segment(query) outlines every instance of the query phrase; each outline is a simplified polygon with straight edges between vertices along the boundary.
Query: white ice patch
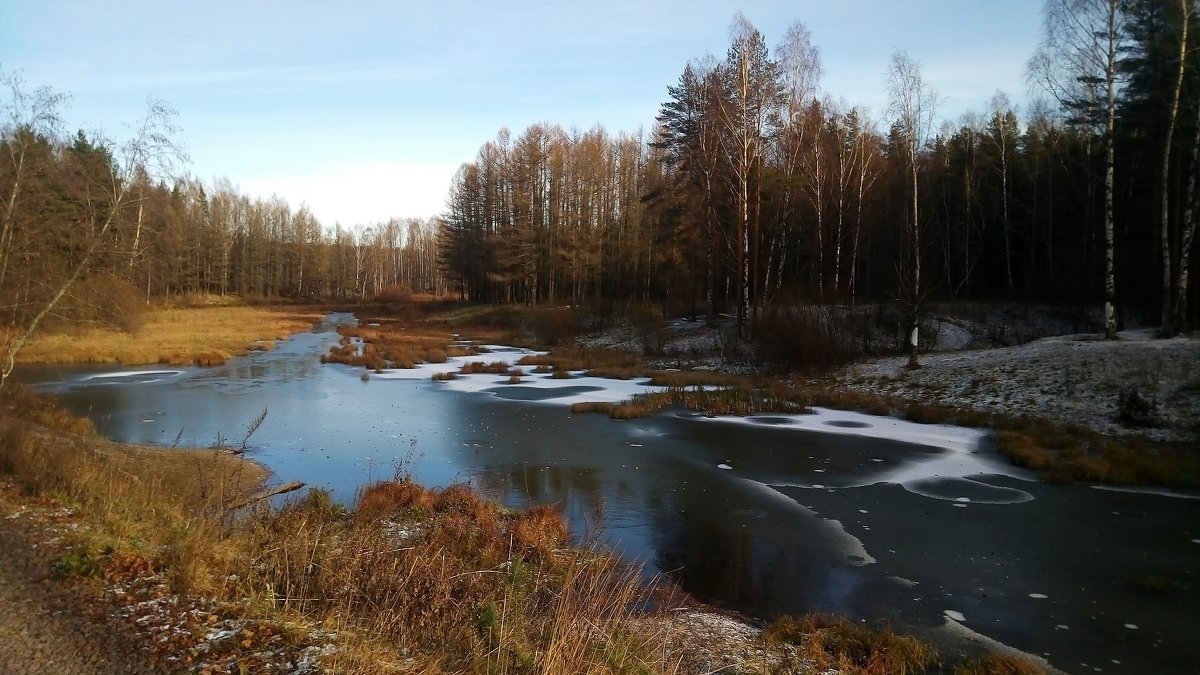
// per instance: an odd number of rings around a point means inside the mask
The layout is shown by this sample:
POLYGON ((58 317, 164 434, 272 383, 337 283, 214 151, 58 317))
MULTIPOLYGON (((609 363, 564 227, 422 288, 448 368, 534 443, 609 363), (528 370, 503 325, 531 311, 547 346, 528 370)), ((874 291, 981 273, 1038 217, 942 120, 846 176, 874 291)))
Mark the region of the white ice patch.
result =
POLYGON ((1028 597, 1035 599, 1047 599, 1048 597, 1047 595, 1040 593, 1028 593, 1028 597))
POLYGON ((810 516, 827 531, 823 539, 837 545, 838 553, 857 567, 875 563, 876 559, 868 553, 861 541, 847 531, 840 521, 820 517, 814 509, 803 505, 781 492, 765 484, 745 479, 739 479, 749 486, 771 497, 789 508, 801 510, 805 515, 810 516))
MULTIPOLYGON (((858 412, 813 408, 811 414, 772 414, 777 429, 793 429, 892 440, 942 449, 946 453, 893 466, 881 466, 878 474, 867 476, 857 487, 881 483, 899 484, 915 493, 940 499, 955 499, 964 494, 978 495, 970 498, 971 503, 1012 504, 1034 499, 1029 492, 974 482, 966 489, 949 494, 921 485, 920 481, 954 479, 997 474, 1024 480, 1034 480, 1035 476, 995 457, 984 456, 978 453, 987 432, 979 429, 942 425, 919 424, 895 418, 866 415, 858 412)), ((522 398, 522 402, 564 406, 586 402, 620 403, 637 394, 663 391, 664 387, 650 386, 647 379, 617 380, 583 376, 581 372, 573 372, 570 378, 560 379, 533 373, 527 367, 519 385, 508 385, 503 374, 461 374, 464 364, 502 362, 513 368, 522 357, 547 353, 498 345, 486 345, 487 353, 451 358, 440 364, 420 364, 414 369, 388 369, 373 377, 377 379, 430 379, 437 373, 456 372, 457 378, 442 383, 444 387, 461 392, 502 391, 508 386, 548 390, 563 389, 562 396, 522 398)), ((693 419, 699 422, 712 421, 761 427, 763 418, 696 415, 693 419)), ((884 458, 872 458, 871 462, 885 464, 884 458)), ((805 487, 824 489, 826 485, 810 485, 805 487)))
POLYGON ((717 465, 718 470, 719 469, 728 470, 732 470, 732 466, 729 465, 724 463, 721 463, 717 465))
POLYGON ((965 622, 966 620, 965 616, 961 613, 957 611, 953 610, 944 610, 944 615, 949 618, 959 622, 965 622))
POLYGON ((182 374, 182 370, 139 370, 137 371, 117 371, 102 373, 98 373, 82 377, 80 381, 95 384, 102 384, 106 382, 123 383, 129 382, 148 383, 156 382, 182 374))
POLYGON ((1141 494, 1161 496, 1171 498, 1195 500, 1200 499, 1200 493, 1188 492, 1163 488, 1123 486, 1093 485, 1092 488, 1098 490, 1136 494, 1141 494))
POLYGON ((1030 660, 1047 672, 1057 675, 1065 675, 1062 671, 1055 668, 1043 657, 1016 649, 965 626, 961 620, 953 616, 948 611, 944 613, 946 621, 942 629, 951 635, 977 643, 989 651, 996 653, 1030 660))
POLYGON ((1130 623, 1126 623, 1122 625, 1127 629, 1132 630, 1138 630, 1139 627, 1135 624, 1130 623))

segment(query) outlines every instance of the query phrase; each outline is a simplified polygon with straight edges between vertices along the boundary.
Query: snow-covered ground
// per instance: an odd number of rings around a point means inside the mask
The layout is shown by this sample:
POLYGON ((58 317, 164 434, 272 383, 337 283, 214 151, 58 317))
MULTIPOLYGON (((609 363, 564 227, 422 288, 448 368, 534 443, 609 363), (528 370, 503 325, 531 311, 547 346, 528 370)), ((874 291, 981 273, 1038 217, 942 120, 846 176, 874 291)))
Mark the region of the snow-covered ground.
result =
POLYGON ((1118 340, 1108 341, 1093 333, 1047 337, 1013 347, 930 353, 922 356, 920 370, 907 370, 907 357, 876 358, 847 368, 837 379, 850 388, 912 400, 1014 415, 1030 415, 1065 424, 1077 424, 1105 434, 1143 433, 1156 440, 1195 440, 1200 431, 1200 337, 1154 338, 1152 328, 1122 332, 1118 340), (1119 419, 1119 396, 1132 391, 1150 404, 1146 427, 1130 427, 1119 419))
MULTIPOLYGON (((1125 330, 1117 341, 1104 341, 1099 333, 1070 332, 1091 326, 1084 318, 1074 319, 1036 309, 1001 308, 987 309, 973 308, 969 315, 937 314, 926 321, 926 336, 933 341, 932 350, 921 356, 921 369, 907 370, 907 357, 869 357, 837 373, 834 379, 840 386, 912 401, 1014 415, 1031 415, 1059 423, 1080 425, 1107 434, 1144 434, 1153 440, 1184 441, 1200 438, 1200 335, 1156 339, 1152 328, 1125 330), (1132 392, 1149 404, 1143 425, 1133 426, 1120 419, 1119 396, 1132 392)), ((659 335, 664 355, 653 358, 654 366, 715 369, 733 372, 752 370, 745 361, 751 353, 749 346, 736 344, 732 337, 732 318, 726 317, 713 328, 703 322, 678 319, 665 322, 659 335)), ((581 338, 584 345, 643 352, 646 331, 624 327, 581 338)))

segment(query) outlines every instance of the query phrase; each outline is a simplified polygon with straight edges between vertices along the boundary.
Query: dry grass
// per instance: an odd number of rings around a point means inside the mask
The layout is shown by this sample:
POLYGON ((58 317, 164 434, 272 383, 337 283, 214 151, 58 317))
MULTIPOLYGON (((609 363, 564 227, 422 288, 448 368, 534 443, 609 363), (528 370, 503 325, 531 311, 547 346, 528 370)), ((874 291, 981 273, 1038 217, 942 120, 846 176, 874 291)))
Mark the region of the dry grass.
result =
POLYGON ((149 310, 137 331, 130 333, 111 328, 90 327, 67 333, 40 334, 17 355, 21 363, 119 363, 129 365, 156 364, 182 365, 187 364, 212 365, 222 363, 232 356, 243 355, 254 349, 269 349, 274 340, 286 339, 290 334, 308 328, 321 317, 318 313, 285 308, 233 306, 149 310))
POLYGON ((781 617, 763 631, 763 639, 770 643, 790 643, 800 647, 804 656, 821 669, 833 669, 846 675, 903 675, 907 673, 923 673, 940 661, 933 647, 911 636, 898 635, 885 625, 875 630, 843 618, 814 614, 810 614, 800 618, 781 617))
POLYGON ((1012 656, 996 654, 989 654, 982 657, 954 665, 953 675, 1044 675, 1046 671, 1039 666, 1027 660, 1012 656))
POLYGON ((568 348, 566 349, 557 349, 546 355, 532 355, 523 357, 517 364, 533 366, 544 365, 552 367, 556 370, 573 371, 594 371, 589 373, 598 377, 606 377, 597 372, 610 372, 626 375, 617 379, 627 379, 638 375, 628 374, 632 372, 641 373, 648 372, 641 358, 635 354, 623 351, 598 348, 568 348))
POLYGON ((327 666, 364 673, 396 672, 384 664, 407 663, 399 672, 574 673, 671 672, 671 666, 656 656, 648 635, 635 636, 627 630, 649 591, 638 583, 636 573, 617 567, 609 557, 567 547, 566 522, 553 506, 540 506, 519 512, 507 512, 462 484, 432 491, 403 478, 364 488, 351 515, 336 510, 317 492, 253 523, 263 581, 275 589, 279 606, 322 622, 340 624, 348 645, 327 666))
POLYGON ((73 560, 87 562, 87 571, 98 572, 109 564, 135 557, 146 561, 149 568, 167 568, 178 588, 214 590, 222 585, 225 571, 237 564, 238 552, 222 534, 222 523, 232 503, 258 487, 267 474, 262 467, 216 450, 176 450, 120 445, 76 433, 80 423, 59 424, 68 419, 43 400, 14 391, 5 391, 0 402, 5 414, 0 419, 0 472, 10 474, 26 494, 51 498, 67 504, 87 516, 88 522, 72 550, 73 560))
POLYGON ((1153 446, 1143 439, 1114 439, 1086 429, 1071 426, 1063 427, 1046 421, 1023 418, 998 418, 994 422, 996 447, 1016 465, 1043 473, 1047 480, 1065 483, 1078 481, 1117 484, 1131 484, 1194 487, 1200 484, 1200 456, 1195 447, 1161 445, 1153 446))
POLYGON ((465 363, 460 369, 461 374, 487 374, 506 375, 510 374, 511 367, 506 362, 500 361, 485 363, 478 361, 465 363))

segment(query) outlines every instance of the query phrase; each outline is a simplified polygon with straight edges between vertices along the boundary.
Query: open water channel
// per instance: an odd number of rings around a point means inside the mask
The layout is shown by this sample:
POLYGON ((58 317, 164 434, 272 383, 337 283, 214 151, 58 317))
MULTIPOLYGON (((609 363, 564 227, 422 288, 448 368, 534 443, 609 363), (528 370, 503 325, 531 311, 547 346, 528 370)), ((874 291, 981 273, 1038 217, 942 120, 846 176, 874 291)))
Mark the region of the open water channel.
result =
MULTIPOLYGON (((1200 673, 1200 499, 1195 495, 1042 484, 1003 462, 978 432, 841 413, 712 420, 677 411, 619 423, 599 414, 572 415, 566 402, 623 397, 630 386, 583 378, 553 381, 537 374, 514 386, 498 375, 472 375, 450 383, 431 382, 430 372, 457 369, 456 363, 360 380, 361 369, 319 363, 319 356, 336 342, 335 323, 353 321, 351 315, 333 315, 311 331, 221 367, 176 370, 36 367, 21 370, 20 379, 56 394, 71 410, 91 417, 102 434, 123 442, 208 446, 219 440, 238 445, 251 421, 266 408, 267 420, 248 441, 248 456, 270 467, 279 481, 299 480, 328 490, 348 504, 362 484, 406 472, 431 487, 463 480, 510 506, 549 502, 562 505, 578 537, 593 536, 655 573, 663 572, 701 599, 759 618, 818 610, 869 620, 885 619, 952 652, 1004 646, 1045 659, 1052 668, 1069 673, 1200 673)), ((520 354, 500 352, 481 357, 488 361, 520 354)))

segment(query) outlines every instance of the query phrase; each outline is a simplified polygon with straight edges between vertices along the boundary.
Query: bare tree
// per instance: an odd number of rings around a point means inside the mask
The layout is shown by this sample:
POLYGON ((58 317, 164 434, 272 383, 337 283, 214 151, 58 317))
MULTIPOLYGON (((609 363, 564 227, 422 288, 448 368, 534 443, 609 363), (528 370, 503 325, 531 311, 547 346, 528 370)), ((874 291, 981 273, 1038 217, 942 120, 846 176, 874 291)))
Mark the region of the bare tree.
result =
POLYGON ((898 133, 908 170, 910 207, 906 224, 903 230, 899 278, 902 298, 909 306, 911 318, 909 341, 909 368, 918 368, 919 322, 920 304, 925 293, 921 279, 922 255, 921 219, 919 205, 919 154, 929 140, 936 110, 937 96, 933 89, 924 81, 919 64, 904 52, 897 50, 892 55, 887 77, 887 87, 889 95, 889 111, 894 118, 893 126, 898 133))
POLYGON ((1117 97, 1124 80, 1117 64, 1127 47, 1126 17, 1122 7, 1124 0, 1047 0, 1043 10, 1044 28, 1043 41, 1029 64, 1029 78, 1043 88, 1066 108, 1074 112, 1076 122, 1102 129, 1104 162, 1103 224, 1105 247, 1104 258, 1105 335, 1109 340, 1117 338, 1117 302, 1115 272, 1114 196, 1115 132, 1117 97))

